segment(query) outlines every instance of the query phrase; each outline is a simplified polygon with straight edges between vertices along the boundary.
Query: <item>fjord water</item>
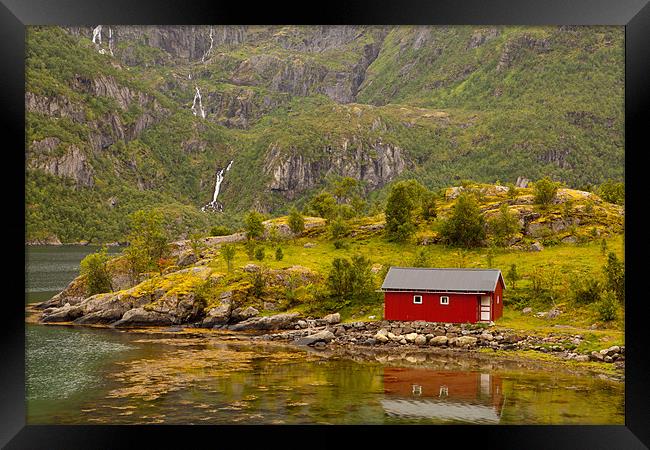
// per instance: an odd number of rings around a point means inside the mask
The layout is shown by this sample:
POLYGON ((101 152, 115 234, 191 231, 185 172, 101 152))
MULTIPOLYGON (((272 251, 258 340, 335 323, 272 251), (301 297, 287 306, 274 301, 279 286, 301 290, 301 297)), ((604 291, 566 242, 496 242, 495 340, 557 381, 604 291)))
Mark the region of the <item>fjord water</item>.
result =
MULTIPOLYGON (((342 356, 333 353, 239 339, 235 334, 214 332, 186 335, 164 330, 153 332, 129 332, 108 329, 27 324, 27 422, 31 424, 157 423, 226 424, 296 424, 301 423, 356 424, 421 423, 426 424, 461 423, 488 424, 624 424, 623 384, 588 375, 575 375, 552 369, 532 371, 515 364, 479 362, 460 355, 447 356, 412 353, 407 355, 373 354, 342 356)), ((79 261, 94 248, 30 247, 27 251, 27 301, 42 301, 62 289, 76 274, 79 261)))

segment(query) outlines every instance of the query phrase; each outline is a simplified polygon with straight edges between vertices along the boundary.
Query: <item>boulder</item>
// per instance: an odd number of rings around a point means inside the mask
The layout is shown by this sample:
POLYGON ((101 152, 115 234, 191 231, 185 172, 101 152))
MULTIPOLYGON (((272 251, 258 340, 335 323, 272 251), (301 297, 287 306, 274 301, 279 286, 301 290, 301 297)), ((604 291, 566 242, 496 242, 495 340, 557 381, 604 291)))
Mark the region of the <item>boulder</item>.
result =
POLYGON ((341 319, 341 317, 339 313, 335 313, 324 316, 322 319, 329 324, 336 324, 340 323, 341 319))
POLYGON ((555 308, 554 308, 549 311, 548 312, 546 316, 547 319, 554 319, 558 317, 562 312, 559 309, 555 308))
POLYGON ((246 272, 252 273, 253 272, 257 272, 260 270, 260 266, 250 263, 243 267, 243 270, 246 272))
POLYGON ((405 338, 407 342, 411 343, 415 342, 416 337, 417 339, 418 334, 413 332, 414 333, 409 333, 405 335, 405 338))
POLYGON ((522 311, 523 314, 528 314, 532 312, 534 310, 530 307, 525 307, 522 311))
POLYGON ((120 320, 112 324, 113 327, 120 328, 133 327, 145 325, 148 326, 154 326, 171 325, 172 321, 168 315, 153 311, 148 311, 141 307, 132 309, 126 312, 120 320))
POLYGON ((42 322, 69 322, 74 320, 80 317, 84 314, 83 308, 79 306, 71 306, 69 303, 60 308, 52 308, 52 312, 48 312, 44 313, 41 319, 42 322))
POLYGON ((529 248, 530 250, 535 252, 542 251, 544 248, 542 244, 540 242, 536 241, 537 242, 532 243, 529 248))
POLYGON ((462 336, 457 338, 456 337, 455 345, 458 347, 471 347, 475 346, 477 342, 477 338, 470 336, 462 336))
POLYGON ((588 362, 589 360, 589 356, 587 355, 579 355, 574 358, 574 360, 580 362, 588 362))
POLYGON ((314 334, 299 338, 295 342, 295 344, 300 345, 310 345, 314 344, 318 342, 323 342, 327 343, 334 339, 334 335, 331 331, 327 330, 323 330, 314 334))
POLYGON ((232 303, 229 297, 221 301, 220 305, 212 308, 208 310, 206 316, 201 323, 202 326, 210 328, 223 325, 229 322, 232 309, 232 303))
POLYGON ((299 313, 282 313, 276 315, 261 317, 253 317, 228 327, 228 329, 235 331, 248 330, 262 330, 285 329, 293 328, 299 317, 299 313))
POLYGON ((429 342, 430 345, 440 346, 447 345, 448 341, 447 337, 443 335, 444 336, 437 336, 431 339, 429 342))
POLYGON ((184 267, 189 266, 196 263, 198 259, 194 253, 195 252, 187 252, 179 257, 177 264, 180 267, 184 267))
POLYGON ((239 322, 259 315, 259 311, 251 306, 246 307, 240 307, 233 310, 229 319, 234 322, 239 322))
POLYGON ((424 335, 418 334, 415 339, 414 342, 416 345, 425 345, 427 341, 426 337, 424 335))

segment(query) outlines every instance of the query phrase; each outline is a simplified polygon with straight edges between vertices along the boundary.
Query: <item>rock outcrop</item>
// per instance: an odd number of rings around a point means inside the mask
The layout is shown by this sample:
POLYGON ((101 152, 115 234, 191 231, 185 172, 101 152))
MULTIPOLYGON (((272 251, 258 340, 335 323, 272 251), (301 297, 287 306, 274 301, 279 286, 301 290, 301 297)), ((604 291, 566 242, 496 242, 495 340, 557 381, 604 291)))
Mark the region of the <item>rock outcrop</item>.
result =
POLYGON ((264 171, 270 176, 271 180, 268 186, 272 191, 281 192, 287 199, 293 199, 301 192, 320 184, 327 175, 334 174, 367 182, 369 188, 374 189, 382 186, 396 177, 411 165, 402 149, 397 146, 376 141, 371 144, 355 143, 355 149, 351 149, 350 141, 345 140, 340 147, 335 148, 331 146, 325 149, 319 158, 312 158, 303 154, 299 149, 282 150, 276 146, 272 146, 267 154, 264 171))

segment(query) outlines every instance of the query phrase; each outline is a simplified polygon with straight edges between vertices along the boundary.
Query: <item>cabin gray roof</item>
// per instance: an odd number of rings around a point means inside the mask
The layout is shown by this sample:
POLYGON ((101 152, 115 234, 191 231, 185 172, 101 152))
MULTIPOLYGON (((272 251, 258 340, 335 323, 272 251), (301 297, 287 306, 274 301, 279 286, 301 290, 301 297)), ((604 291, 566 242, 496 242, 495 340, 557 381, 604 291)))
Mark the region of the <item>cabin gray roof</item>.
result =
POLYGON ((407 291, 412 290, 454 292, 493 292, 500 277, 505 288, 500 269, 467 269, 445 268, 421 268, 391 267, 388 272, 381 287, 382 290, 396 290, 407 291))

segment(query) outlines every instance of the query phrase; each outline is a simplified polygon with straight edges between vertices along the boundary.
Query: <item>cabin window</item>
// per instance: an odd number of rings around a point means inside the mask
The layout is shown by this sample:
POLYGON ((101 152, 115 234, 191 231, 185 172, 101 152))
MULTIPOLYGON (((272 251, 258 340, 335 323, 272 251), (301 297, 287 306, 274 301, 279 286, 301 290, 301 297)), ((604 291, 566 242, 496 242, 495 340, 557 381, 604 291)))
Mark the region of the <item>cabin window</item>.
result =
POLYGON ((413 303, 416 304, 422 304, 422 296, 420 295, 414 295, 413 299, 413 303))
POLYGON ((449 297, 447 296, 441 296, 440 299, 440 304, 444 305, 448 305, 449 303, 449 297))

